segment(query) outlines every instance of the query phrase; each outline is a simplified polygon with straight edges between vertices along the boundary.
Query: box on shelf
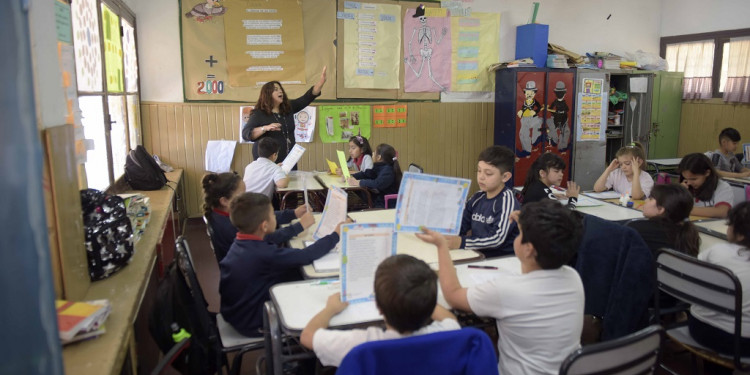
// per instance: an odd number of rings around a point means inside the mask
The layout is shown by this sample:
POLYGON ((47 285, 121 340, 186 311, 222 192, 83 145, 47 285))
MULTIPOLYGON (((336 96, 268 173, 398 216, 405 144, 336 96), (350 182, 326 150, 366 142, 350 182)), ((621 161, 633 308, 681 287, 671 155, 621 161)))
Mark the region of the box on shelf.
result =
POLYGON ((517 27, 515 59, 528 58, 532 58, 536 67, 543 68, 547 60, 549 25, 539 24, 527 24, 518 26, 517 27))

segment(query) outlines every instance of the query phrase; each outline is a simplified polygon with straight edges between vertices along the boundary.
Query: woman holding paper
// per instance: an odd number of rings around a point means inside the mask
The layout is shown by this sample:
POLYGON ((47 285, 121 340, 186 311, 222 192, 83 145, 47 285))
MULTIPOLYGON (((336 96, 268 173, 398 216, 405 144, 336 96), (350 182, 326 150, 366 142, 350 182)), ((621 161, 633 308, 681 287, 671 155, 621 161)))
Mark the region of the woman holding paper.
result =
POLYGON ((292 147, 296 144, 294 134, 295 127, 293 115, 306 107, 319 96, 326 79, 326 73, 327 67, 324 67, 318 82, 299 98, 290 101, 280 82, 276 81, 269 82, 262 86, 258 100, 248 122, 242 127, 242 139, 255 142, 252 151, 254 159, 258 158, 257 140, 267 137, 274 138, 280 145, 277 159, 283 161, 292 147))

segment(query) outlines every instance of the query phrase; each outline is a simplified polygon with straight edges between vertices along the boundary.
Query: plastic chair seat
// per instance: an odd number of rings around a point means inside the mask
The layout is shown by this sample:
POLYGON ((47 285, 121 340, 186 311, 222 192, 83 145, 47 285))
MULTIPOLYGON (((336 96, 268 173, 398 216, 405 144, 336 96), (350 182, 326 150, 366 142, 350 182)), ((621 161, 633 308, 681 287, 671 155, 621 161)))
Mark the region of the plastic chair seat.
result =
POLYGON ((217 324, 222 344, 226 348, 230 348, 238 346, 246 346, 253 343, 258 344, 258 348, 262 347, 264 338, 262 337, 248 337, 241 334, 228 323, 224 320, 221 314, 216 315, 217 324))
MULTIPOLYGON (((670 339, 680 344, 688 350, 701 357, 715 361, 717 361, 717 357, 723 359, 724 361, 723 365, 727 367, 733 367, 733 356, 715 352, 715 351, 702 345, 693 339, 689 332, 689 328, 685 326, 675 328, 671 329, 666 332, 670 339)), ((750 364, 750 357, 741 357, 740 359, 743 364, 750 364)))

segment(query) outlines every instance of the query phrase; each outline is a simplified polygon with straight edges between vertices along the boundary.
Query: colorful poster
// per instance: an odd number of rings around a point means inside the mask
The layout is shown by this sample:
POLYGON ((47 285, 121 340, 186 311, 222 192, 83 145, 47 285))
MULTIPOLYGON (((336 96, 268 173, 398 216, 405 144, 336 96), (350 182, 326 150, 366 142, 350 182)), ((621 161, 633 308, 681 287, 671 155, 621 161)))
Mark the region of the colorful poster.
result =
POLYGON ((317 107, 309 106, 294 114, 295 128, 295 142, 312 142, 314 136, 315 122, 317 107))
POLYGON ((384 89, 399 89, 399 65, 400 54, 394 52, 401 44, 401 9, 400 5, 363 3, 351 1, 345 1, 344 12, 337 12, 337 18, 344 20, 344 33, 345 37, 344 56, 344 87, 351 88, 384 89))
POLYGON ((446 17, 446 9, 436 8, 426 8, 421 4, 415 9, 408 9, 403 20, 404 46, 403 64, 404 74, 404 92, 444 92, 450 90, 451 58, 451 46, 450 19, 446 17))
POLYGON ((248 122, 251 114, 254 109, 254 106, 240 106, 240 111, 239 140, 240 143, 247 143, 252 144, 252 141, 245 141, 242 136, 242 131, 244 127, 248 122))
POLYGON ((373 115, 373 127, 377 128, 406 127, 407 123, 407 105, 403 104, 401 105, 375 105, 372 107, 373 115))
POLYGON ((348 142, 352 136, 359 135, 369 139, 371 131, 371 106, 318 106, 319 113, 318 120, 319 134, 323 143, 341 143, 348 142))
POLYGON ((490 74, 487 70, 488 66, 499 61, 499 34, 500 14, 494 13, 471 12, 471 17, 451 17, 452 49, 452 74, 451 91, 455 92, 468 91, 482 91, 486 92, 494 90, 494 74, 490 74))
POLYGON ((123 92, 123 78, 122 47, 120 33, 120 27, 119 16, 110 10, 106 4, 102 4, 102 22, 105 50, 106 88, 108 92, 123 92))
POLYGON ((301 31, 302 23, 302 11, 300 2, 296 0, 255 1, 239 0, 226 0, 221 3, 228 11, 223 15, 227 65, 230 86, 259 86, 270 81, 280 81, 284 84, 305 84, 304 35, 301 31))
POLYGON ((597 141, 604 140, 605 132, 602 126, 605 113, 604 112, 607 108, 604 103, 607 96, 602 94, 603 79, 583 79, 582 90, 579 94, 578 99, 578 112, 579 116, 577 136, 577 141, 597 141))

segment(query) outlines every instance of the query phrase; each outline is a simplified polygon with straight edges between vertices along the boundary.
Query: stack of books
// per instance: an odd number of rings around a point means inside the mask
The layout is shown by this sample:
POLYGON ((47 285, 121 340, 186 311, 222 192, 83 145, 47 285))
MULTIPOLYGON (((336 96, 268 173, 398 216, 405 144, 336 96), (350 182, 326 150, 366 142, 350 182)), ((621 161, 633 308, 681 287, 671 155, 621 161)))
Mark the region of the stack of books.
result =
POLYGON ((72 343, 86 339, 97 337, 105 332, 104 323, 112 309, 109 300, 98 300, 82 302, 75 302, 60 300, 56 300, 56 307, 58 323, 59 336, 63 345, 72 343))
POLYGON ((532 58, 523 58, 511 61, 492 64, 487 68, 489 72, 495 71, 499 69, 509 68, 526 67, 536 67, 532 58))

